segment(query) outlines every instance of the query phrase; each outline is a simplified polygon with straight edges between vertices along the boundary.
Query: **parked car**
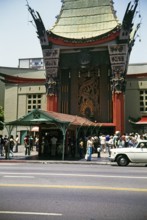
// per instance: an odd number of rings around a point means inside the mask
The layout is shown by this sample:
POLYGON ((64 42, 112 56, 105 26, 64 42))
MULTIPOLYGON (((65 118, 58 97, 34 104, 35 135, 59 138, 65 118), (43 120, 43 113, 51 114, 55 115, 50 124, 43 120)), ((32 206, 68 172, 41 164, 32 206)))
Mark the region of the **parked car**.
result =
POLYGON ((119 148, 111 149, 110 161, 113 162, 118 162, 116 163, 120 166, 126 166, 130 163, 147 163, 147 140, 139 140, 135 146, 136 147, 119 148))

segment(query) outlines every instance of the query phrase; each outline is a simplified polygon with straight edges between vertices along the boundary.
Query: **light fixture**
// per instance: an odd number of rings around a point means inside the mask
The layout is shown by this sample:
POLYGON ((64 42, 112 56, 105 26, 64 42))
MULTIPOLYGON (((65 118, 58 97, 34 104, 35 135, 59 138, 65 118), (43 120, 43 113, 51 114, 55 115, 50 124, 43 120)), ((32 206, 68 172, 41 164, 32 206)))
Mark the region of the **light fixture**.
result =
POLYGON ((98 68, 97 75, 99 78, 100 76, 100 68, 98 68))
POLYGON ((108 70, 108 76, 112 75, 111 74, 111 70, 109 68, 108 70))

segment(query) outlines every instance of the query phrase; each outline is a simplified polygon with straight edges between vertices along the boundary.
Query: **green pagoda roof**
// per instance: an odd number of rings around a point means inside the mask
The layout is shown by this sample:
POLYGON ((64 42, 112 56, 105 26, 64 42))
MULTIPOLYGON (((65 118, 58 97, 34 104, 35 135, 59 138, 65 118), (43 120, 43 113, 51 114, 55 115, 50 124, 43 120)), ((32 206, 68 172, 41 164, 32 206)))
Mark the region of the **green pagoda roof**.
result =
POLYGON ((70 39, 86 39, 100 36, 112 31, 120 25, 116 16, 115 13, 113 5, 113 1, 109 0, 62 0, 62 5, 60 13, 55 24, 51 30, 50 30, 54 35, 70 39))

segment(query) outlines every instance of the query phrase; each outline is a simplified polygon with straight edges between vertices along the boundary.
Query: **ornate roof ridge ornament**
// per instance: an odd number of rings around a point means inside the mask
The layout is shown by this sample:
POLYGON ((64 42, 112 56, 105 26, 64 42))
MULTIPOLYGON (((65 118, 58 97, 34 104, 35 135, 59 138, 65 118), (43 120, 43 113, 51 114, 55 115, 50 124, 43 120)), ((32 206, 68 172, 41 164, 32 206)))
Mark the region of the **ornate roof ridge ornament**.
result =
POLYGON ((131 2, 129 2, 124 16, 120 33, 119 38, 117 44, 111 45, 108 46, 110 58, 111 68, 112 73, 111 74, 111 80, 110 78, 111 83, 111 87, 112 93, 124 93, 126 88, 126 76, 129 60, 130 55, 132 47, 134 44, 134 38, 138 29, 140 26, 140 24, 137 25, 137 29, 136 27, 132 40, 131 37, 131 36, 133 29, 134 23, 133 25, 133 20, 138 4, 139 0, 135 0, 133 5, 131 5, 131 2))
POLYGON ((37 31, 38 37, 40 40, 40 42, 41 46, 46 45, 48 45, 48 40, 47 33, 42 20, 40 15, 39 12, 36 11, 36 12, 30 7, 27 0, 25 1, 27 1, 27 5, 26 6, 28 7, 28 11, 29 11, 35 23, 37 31))
POLYGON ((131 5, 131 2, 129 2, 127 8, 122 22, 122 26, 119 39, 121 40, 119 41, 129 41, 131 32, 132 32, 133 28, 133 20, 138 4, 139 0, 135 0, 133 5, 131 5))

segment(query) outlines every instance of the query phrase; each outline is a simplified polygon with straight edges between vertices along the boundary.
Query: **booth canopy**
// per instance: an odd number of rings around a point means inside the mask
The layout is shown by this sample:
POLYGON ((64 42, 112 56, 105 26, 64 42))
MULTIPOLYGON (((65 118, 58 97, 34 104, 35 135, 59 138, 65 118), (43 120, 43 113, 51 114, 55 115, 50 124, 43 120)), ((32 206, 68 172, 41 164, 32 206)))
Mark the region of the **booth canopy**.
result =
POLYGON ((6 122, 6 125, 11 125, 15 126, 19 125, 20 126, 37 126, 41 124, 60 124, 58 123, 65 124, 69 124, 79 126, 101 126, 101 124, 99 123, 95 123, 85 118, 74 115, 65 114, 56 112, 49 111, 45 111, 36 109, 27 114, 28 115, 23 116, 17 120, 9 122, 6 122))
POLYGON ((92 126, 96 127, 107 126, 116 126, 112 123, 96 123, 91 121, 86 118, 81 117, 76 115, 65 114, 51 111, 46 111, 38 109, 36 109, 21 117, 17 120, 9 122, 6 122, 6 125, 21 126, 37 126, 43 124, 64 124, 76 126, 92 126))
MULTIPOLYGON (((99 129, 104 124, 93 122, 85 118, 74 115, 65 114, 56 112, 49 111, 45 111, 36 109, 26 115, 22 117, 17 120, 5 123, 5 125, 9 127, 9 135, 11 132, 11 128, 12 130, 14 126, 37 126, 37 127, 46 125, 54 125, 61 129, 62 130, 63 138, 63 143, 62 160, 64 160, 65 142, 65 138, 67 129, 71 127, 69 126, 74 126, 77 128, 84 127, 82 126, 88 127, 92 127, 92 128, 96 127, 99 129)), ((105 123, 109 126, 114 126, 114 124, 112 123, 105 123)), ((41 148, 39 148, 39 155, 41 151, 41 148)))

